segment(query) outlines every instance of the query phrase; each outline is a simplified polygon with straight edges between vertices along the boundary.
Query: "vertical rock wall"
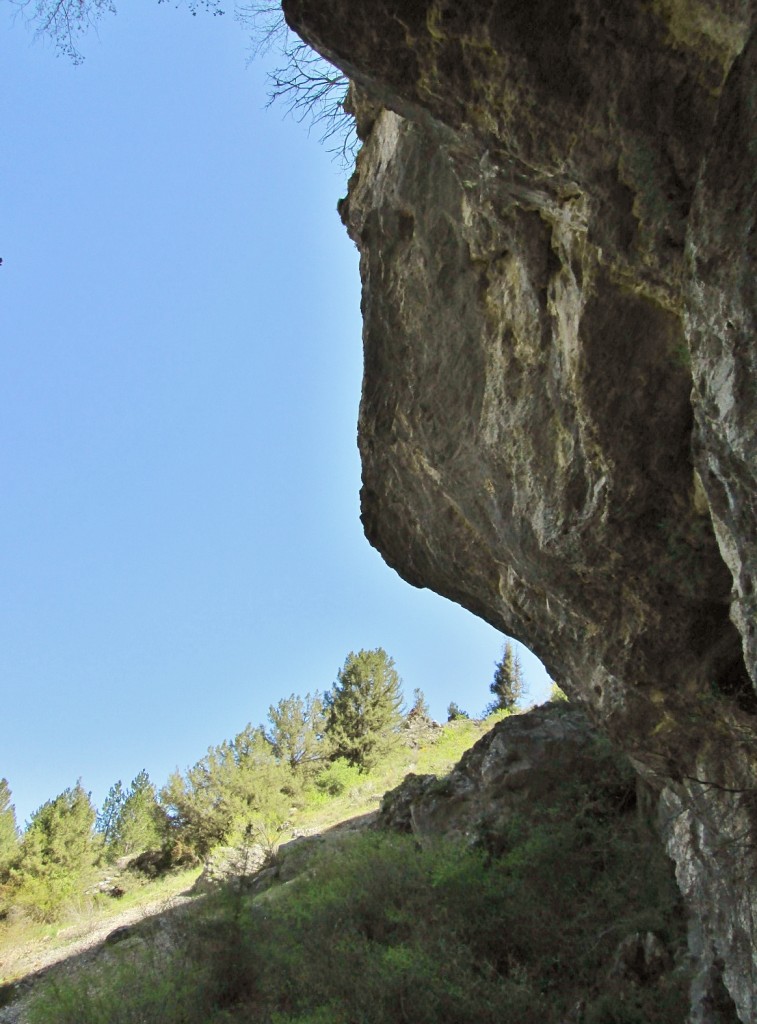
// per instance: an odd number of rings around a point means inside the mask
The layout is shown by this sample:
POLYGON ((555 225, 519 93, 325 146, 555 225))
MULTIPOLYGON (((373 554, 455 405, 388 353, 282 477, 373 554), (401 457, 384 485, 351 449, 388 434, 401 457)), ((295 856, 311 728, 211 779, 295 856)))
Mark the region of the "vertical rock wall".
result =
POLYGON ((406 580, 448 596, 530 646, 663 794, 664 830, 693 914, 692 943, 700 964, 691 1020, 757 1020, 757 856, 757 693, 755 468, 757 449, 754 223, 757 99, 751 11, 748 2, 543 0, 284 0, 286 16, 304 38, 350 75, 360 131, 365 141, 341 214, 362 255, 365 371, 359 430, 363 470, 362 514, 367 536, 406 580))

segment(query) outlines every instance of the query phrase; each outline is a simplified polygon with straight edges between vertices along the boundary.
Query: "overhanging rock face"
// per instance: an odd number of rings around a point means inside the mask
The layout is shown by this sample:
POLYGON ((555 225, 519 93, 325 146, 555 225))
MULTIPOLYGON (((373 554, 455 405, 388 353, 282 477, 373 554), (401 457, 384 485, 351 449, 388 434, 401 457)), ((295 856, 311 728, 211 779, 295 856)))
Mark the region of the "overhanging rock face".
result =
POLYGON ((755 196, 757 192, 757 46, 752 38, 753 12, 747 2, 537 0, 284 0, 286 17, 304 38, 350 75, 364 145, 341 213, 362 254, 365 372, 359 431, 363 468, 362 517, 370 540, 406 580, 448 596, 527 644, 663 791, 668 843, 694 916, 692 939, 701 967, 691 1020, 726 1020, 712 1002, 721 977, 743 1022, 757 1020, 757 858, 757 642, 755 615, 757 430, 755 318, 755 196))

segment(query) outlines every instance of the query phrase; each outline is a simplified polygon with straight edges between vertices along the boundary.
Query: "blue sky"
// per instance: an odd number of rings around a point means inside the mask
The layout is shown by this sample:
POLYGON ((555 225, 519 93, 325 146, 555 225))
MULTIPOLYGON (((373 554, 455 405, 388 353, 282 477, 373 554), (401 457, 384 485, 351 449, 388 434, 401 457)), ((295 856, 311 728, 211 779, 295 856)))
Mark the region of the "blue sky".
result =
MULTIPOLYGON (((355 440, 362 357, 357 254, 334 210, 346 177, 313 135, 276 108, 267 109, 264 65, 246 66, 246 39, 231 16, 214 18, 140 0, 107 19, 84 42, 85 63, 77 67, 36 41, 7 2, 0 13, 2 147, 0 151, 0 560, 1 775, 9 779, 20 824, 42 803, 80 778, 98 804, 117 778, 127 783, 144 767, 157 784, 251 722, 263 722, 270 704, 289 694, 329 688, 349 651, 382 646, 394 657, 408 696, 421 686, 439 719, 452 699, 475 714, 484 706, 503 637, 452 603, 401 582, 364 540, 359 520, 360 467, 355 440)), ((523 652, 531 699, 544 699, 549 686, 539 662, 523 652)))

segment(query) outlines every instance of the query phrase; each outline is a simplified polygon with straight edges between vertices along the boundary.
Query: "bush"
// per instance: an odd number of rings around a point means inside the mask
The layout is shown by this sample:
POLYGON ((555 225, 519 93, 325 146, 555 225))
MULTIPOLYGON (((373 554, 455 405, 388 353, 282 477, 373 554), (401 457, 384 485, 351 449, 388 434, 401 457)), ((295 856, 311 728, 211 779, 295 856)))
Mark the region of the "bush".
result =
POLYGON ((470 717, 468 713, 460 708, 455 701, 449 703, 447 710, 447 720, 450 722, 460 719, 467 719, 470 717))
POLYGON ((315 781, 315 789, 324 796, 333 797, 341 795, 346 791, 361 784, 364 780, 364 774, 358 766, 352 765, 344 758, 340 757, 331 762, 321 770, 315 781))
MULTIPOLYGON (((522 824, 511 832, 511 847, 498 861, 446 841, 421 852, 412 837, 362 836, 336 858, 322 862, 287 900, 277 900, 275 913, 255 919, 253 943, 257 949, 256 991, 281 1022, 305 1021, 319 1014, 335 1022, 357 1020, 369 1024, 477 1021, 519 1024, 557 1022, 580 997, 595 989, 605 969, 608 948, 638 926, 641 911, 665 933, 675 915, 675 896, 665 863, 658 879, 645 863, 634 827, 623 828, 607 850, 610 829, 565 821, 531 831, 522 824), (649 906, 637 907, 636 891, 649 906)), ((637 1000, 651 1021, 681 1022, 686 996, 681 989, 661 1016, 655 993, 642 993, 637 1000)))
MULTIPOLYGON (((312 1008, 316 993, 333 1002, 335 989, 348 1004, 344 1017, 378 1022, 401 1019, 401 1004, 412 1020, 483 1019, 551 1019, 543 998, 546 990, 552 997, 552 1011, 565 1010, 576 996, 591 990, 606 965, 607 944, 643 926, 671 939, 680 927, 669 866, 660 854, 650 867, 648 837, 638 832, 633 820, 602 817, 594 803, 585 816, 552 817, 535 826, 523 819, 513 822, 501 840, 501 856, 493 861, 486 851, 467 851, 446 843, 421 853, 411 838, 361 839, 337 864, 320 866, 313 882, 271 924, 264 945, 276 951, 270 967, 276 975, 276 956, 298 955, 287 935, 297 935, 306 948, 301 997, 312 1008), (369 980, 367 996, 347 995, 346 980, 356 976, 369 980), (335 934, 339 951, 334 962, 322 951, 332 949, 335 934), (598 932, 610 938, 597 944, 598 932)), ((684 1003, 679 991, 678 1013, 684 1003)))
POLYGON ((212 1009, 204 994, 210 991, 200 963, 177 954, 169 959, 145 955, 137 959, 125 949, 119 956, 116 964, 111 963, 106 979, 66 978, 48 985, 33 1002, 28 1011, 29 1024, 142 1024, 146 1022, 169 1024, 207 1024, 207 1014, 212 1009))

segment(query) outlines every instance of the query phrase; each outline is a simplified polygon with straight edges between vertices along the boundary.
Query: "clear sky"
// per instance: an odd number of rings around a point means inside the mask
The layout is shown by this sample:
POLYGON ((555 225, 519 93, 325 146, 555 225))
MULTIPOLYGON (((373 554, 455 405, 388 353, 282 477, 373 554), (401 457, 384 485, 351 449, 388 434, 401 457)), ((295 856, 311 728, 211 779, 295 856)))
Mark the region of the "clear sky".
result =
MULTIPOLYGON (((346 177, 313 135, 266 103, 265 68, 246 65, 246 39, 231 16, 211 18, 150 0, 132 0, 84 41, 85 64, 76 66, 33 38, 6 1, 0 9, 1 110, 0 183, 0 530, 0 772, 10 783, 20 825, 40 804, 80 779, 99 804, 117 778, 127 783, 144 767, 158 785, 250 722, 263 722, 269 705, 290 694, 329 689, 350 650, 383 646, 394 658, 408 696, 421 686, 440 720, 452 699, 474 714, 484 708, 503 636, 437 595, 411 588, 388 568, 363 537, 359 519, 360 466, 355 442, 362 356, 357 255, 334 210, 346 177)), ((545 699, 549 683, 538 661, 521 650, 532 700, 545 699)))

